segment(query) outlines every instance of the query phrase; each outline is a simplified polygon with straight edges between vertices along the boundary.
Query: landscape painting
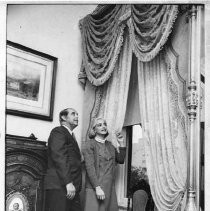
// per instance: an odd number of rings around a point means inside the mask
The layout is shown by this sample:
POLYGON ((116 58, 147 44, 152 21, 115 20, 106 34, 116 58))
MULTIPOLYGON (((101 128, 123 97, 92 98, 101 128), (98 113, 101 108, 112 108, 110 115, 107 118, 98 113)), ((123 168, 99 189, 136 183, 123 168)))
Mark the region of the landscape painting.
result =
POLYGON ((21 63, 13 60, 12 60, 7 64, 9 64, 7 70, 7 95, 8 95, 24 99, 26 99, 34 101, 38 101, 39 96, 40 84, 41 75, 40 70, 21 63))
POLYGON ((39 119, 52 121, 54 100, 55 80, 57 65, 57 58, 21 45, 19 44, 8 41, 7 44, 7 75, 6 92, 7 103, 6 101, 7 113, 9 114, 39 119))

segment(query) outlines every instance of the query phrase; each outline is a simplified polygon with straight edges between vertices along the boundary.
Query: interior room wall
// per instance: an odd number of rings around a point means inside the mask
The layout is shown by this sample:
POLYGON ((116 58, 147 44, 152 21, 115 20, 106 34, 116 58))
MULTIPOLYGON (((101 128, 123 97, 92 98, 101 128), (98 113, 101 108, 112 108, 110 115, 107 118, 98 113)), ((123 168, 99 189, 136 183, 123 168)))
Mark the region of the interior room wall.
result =
POLYGON ((79 20, 94 10, 97 5, 8 5, 7 16, 7 40, 17 43, 53 56, 58 58, 57 75, 55 88, 54 111, 53 120, 52 122, 9 115, 6 116, 6 133, 8 134, 24 136, 29 136, 32 132, 41 141, 47 141, 51 129, 59 124, 58 115, 61 110, 67 107, 73 107, 79 112, 79 125, 75 130, 76 135, 79 143, 81 136, 81 127, 83 99, 84 90, 77 77, 80 69, 82 55, 81 44, 81 36, 79 28, 79 20))

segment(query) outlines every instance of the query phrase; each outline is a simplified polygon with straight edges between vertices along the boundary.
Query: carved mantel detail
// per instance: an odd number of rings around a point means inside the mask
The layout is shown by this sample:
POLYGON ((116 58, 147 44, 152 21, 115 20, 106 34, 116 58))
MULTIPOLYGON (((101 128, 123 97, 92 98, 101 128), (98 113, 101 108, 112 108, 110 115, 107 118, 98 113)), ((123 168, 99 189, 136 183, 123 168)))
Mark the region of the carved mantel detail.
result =
POLYGON ((12 210, 14 203, 18 203, 19 209, 29 211, 42 211, 44 206, 44 196, 43 181, 46 169, 46 143, 41 141, 37 141, 32 137, 27 138, 27 137, 18 136, 6 135, 6 211, 12 210))

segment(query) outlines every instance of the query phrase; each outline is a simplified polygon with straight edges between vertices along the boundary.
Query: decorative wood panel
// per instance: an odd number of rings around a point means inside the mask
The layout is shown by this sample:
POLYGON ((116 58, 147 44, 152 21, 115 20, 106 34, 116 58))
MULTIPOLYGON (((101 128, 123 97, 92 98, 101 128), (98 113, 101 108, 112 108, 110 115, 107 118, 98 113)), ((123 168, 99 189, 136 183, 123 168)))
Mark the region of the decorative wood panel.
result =
POLYGON ((44 207, 44 196, 43 181, 46 168, 46 143, 41 141, 37 141, 34 136, 28 138, 20 136, 6 135, 6 211, 14 210, 13 206, 19 206, 19 209, 23 211, 42 211, 44 207))

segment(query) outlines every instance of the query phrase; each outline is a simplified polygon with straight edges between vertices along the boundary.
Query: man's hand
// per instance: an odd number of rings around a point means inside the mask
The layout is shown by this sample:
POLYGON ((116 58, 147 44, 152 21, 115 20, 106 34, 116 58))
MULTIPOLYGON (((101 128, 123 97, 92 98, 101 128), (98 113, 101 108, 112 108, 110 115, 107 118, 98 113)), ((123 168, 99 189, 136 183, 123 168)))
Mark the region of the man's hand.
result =
POLYGON ((68 183, 66 186, 67 194, 68 195, 66 195, 68 199, 73 199, 75 195, 76 191, 75 187, 74 187, 73 183, 68 183))
POLYGON ((105 198, 105 194, 103 190, 102 190, 100 186, 97 186, 96 189, 96 195, 99 200, 104 200, 105 198))

